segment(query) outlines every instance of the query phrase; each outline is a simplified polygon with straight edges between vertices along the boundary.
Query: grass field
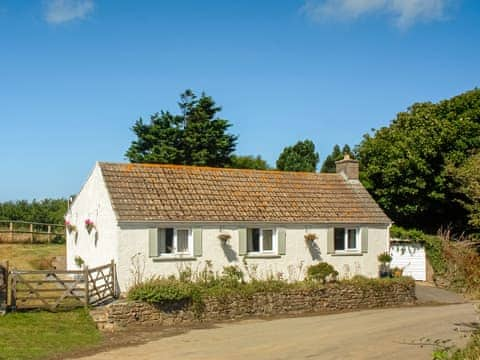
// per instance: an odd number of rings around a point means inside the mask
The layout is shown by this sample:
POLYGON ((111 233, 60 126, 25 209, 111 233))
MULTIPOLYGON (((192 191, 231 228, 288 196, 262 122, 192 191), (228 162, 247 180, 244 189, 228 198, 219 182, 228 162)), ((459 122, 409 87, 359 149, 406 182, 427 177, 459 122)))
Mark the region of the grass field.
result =
MULTIPOLYGON (((85 350, 101 343, 102 337, 87 311, 83 309, 72 310, 74 311, 56 312, 39 311, 17 312, 10 313, 0 318, 0 360, 21 359, 31 359, 62 358, 62 354, 85 350)), ((19 269, 41 269, 52 257, 65 255, 65 245, 49 244, 0 244, 0 262, 8 260, 11 267, 19 269)))
POLYGON ((91 318, 83 308, 75 311, 52 313, 43 311, 10 313, 0 319, 0 360, 46 359, 53 356, 57 357, 61 354, 92 347, 102 342, 102 336, 95 326, 91 318))
POLYGON ((64 244, 0 244, 0 262, 7 260, 9 261, 10 267, 14 267, 23 270, 40 269, 42 264, 43 263, 56 256, 65 256, 66 249, 64 244))

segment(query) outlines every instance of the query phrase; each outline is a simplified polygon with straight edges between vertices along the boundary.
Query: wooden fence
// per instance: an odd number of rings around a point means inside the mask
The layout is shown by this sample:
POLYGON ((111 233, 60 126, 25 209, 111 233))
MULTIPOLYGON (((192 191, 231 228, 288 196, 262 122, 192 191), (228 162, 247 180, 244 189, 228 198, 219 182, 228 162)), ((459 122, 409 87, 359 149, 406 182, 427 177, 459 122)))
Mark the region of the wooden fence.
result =
POLYGON ((42 308, 52 310, 60 308, 71 308, 81 306, 91 306, 100 305, 110 301, 117 297, 116 274, 116 267, 113 261, 109 264, 93 268, 86 267, 82 270, 20 270, 12 269, 8 272, 7 300, 7 308, 14 310, 23 309, 42 308))
POLYGON ((5 308, 6 310, 7 294, 7 287, 8 281, 7 283, 9 269, 9 265, 8 260, 4 262, 0 261, 0 313, 4 311, 5 308))
POLYGON ((54 240, 65 240, 65 226, 62 224, 54 224, 31 222, 20 221, 0 220, 0 243, 49 243, 54 240))

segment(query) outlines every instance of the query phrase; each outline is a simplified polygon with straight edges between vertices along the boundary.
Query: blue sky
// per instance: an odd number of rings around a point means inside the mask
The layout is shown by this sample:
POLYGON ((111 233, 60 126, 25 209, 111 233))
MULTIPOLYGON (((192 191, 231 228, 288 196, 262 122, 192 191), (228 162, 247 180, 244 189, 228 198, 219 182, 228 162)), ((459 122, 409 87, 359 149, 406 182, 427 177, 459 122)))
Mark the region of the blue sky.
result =
POLYGON ((130 128, 136 119, 164 109, 175 111, 179 93, 188 88, 211 95, 223 108, 221 115, 233 123, 232 132, 240 136, 236 153, 260 155, 273 165, 283 147, 307 138, 314 140, 322 161, 336 143, 358 144, 364 133, 387 124, 400 111, 417 101, 439 101, 480 85, 480 2, 473 0, 371 0, 155 1, 58 0, 28 1, 0 0, 0 112, 1 130, 0 155, 3 162, 0 174, 0 201, 52 197, 65 197, 78 191, 96 161, 125 161, 124 154, 133 138, 130 128))

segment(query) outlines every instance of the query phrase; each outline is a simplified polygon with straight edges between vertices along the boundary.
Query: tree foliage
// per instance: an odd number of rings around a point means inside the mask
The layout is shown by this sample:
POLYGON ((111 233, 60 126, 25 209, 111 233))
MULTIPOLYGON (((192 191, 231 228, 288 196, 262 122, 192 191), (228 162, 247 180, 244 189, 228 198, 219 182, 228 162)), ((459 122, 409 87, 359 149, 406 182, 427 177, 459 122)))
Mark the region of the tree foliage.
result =
POLYGON ((405 112, 399 113, 389 126, 379 129, 372 135, 364 135, 363 140, 356 150, 360 161, 362 182, 391 218, 399 224, 434 230, 440 225, 449 223, 454 226, 464 226, 466 218, 465 212, 457 200, 458 196, 453 182, 448 176, 447 165, 458 167, 467 159, 469 152, 480 147, 480 90, 476 89, 450 99, 436 103, 416 103, 405 112))
POLYGON ((322 173, 335 173, 336 171, 336 167, 335 162, 339 160, 343 159, 344 155, 347 154, 353 159, 354 158, 354 154, 349 145, 345 144, 342 149, 337 143, 333 148, 332 153, 328 155, 322 165, 321 170, 322 173))
POLYGON ((296 171, 315 172, 319 161, 319 154, 315 150, 315 144, 310 140, 304 140, 296 143, 295 145, 284 148, 276 163, 278 170, 289 171, 296 171))
POLYGON ((66 199, 45 199, 40 201, 34 200, 31 202, 24 200, 4 202, 0 204, 0 220, 16 220, 32 222, 59 224, 64 224, 64 215, 66 214, 68 205, 66 199))
POLYGON ((459 168, 451 165, 448 168, 450 174, 458 186, 455 190, 461 195, 459 201, 469 213, 469 224, 476 229, 480 229, 480 152, 468 158, 459 168))
POLYGON ((250 155, 246 156, 233 155, 231 158, 231 164, 229 167, 233 168, 242 169, 247 169, 266 170, 270 168, 267 162, 259 156, 259 155, 255 157, 250 155))
POLYGON ((221 111, 212 98, 204 94, 198 97, 190 90, 186 90, 182 95, 178 104, 182 113, 175 115, 167 111, 162 111, 151 116, 149 124, 145 124, 141 118, 135 123, 132 129, 137 138, 132 143, 125 155, 132 162, 162 163, 192 165, 199 165, 221 167, 230 164, 231 157, 236 145, 237 137, 226 132, 232 126, 228 121, 217 117, 217 113, 221 111))

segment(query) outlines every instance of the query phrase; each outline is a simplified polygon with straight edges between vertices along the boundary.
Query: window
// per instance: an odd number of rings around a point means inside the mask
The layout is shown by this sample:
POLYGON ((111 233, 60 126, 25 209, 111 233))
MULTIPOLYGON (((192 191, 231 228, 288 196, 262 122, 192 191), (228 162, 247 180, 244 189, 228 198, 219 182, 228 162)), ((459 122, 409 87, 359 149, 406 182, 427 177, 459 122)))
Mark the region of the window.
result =
POLYGON ((359 243, 358 238, 359 233, 358 229, 352 228, 334 228, 334 250, 340 252, 347 251, 351 252, 355 251, 359 251, 358 244, 359 243))
POLYGON ((159 229, 158 240, 159 238, 159 252, 162 256, 162 254, 191 254, 192 244, 192 240, 191 231, 188 229, 183 229, 167 228, 165 229, 159 229))
POLYGON ((272 253, 276 250, 275 241, 275 237, 273 229, 250 228, 252 229, 247 229, 247 252, 252 253, 272 253))
MULTIPOLYGON (((170 228, 166 228, 168 229, 165 229, 165 247, 161 246, 160 249, 163 249, 164 247, 164 253, 173 253, 174 251, 174 229, 170 228)), ((159 236, 159 239, 162 239, 162 236, 159 236)), ((163 229, 159 230, 162 231, 163 229)))

